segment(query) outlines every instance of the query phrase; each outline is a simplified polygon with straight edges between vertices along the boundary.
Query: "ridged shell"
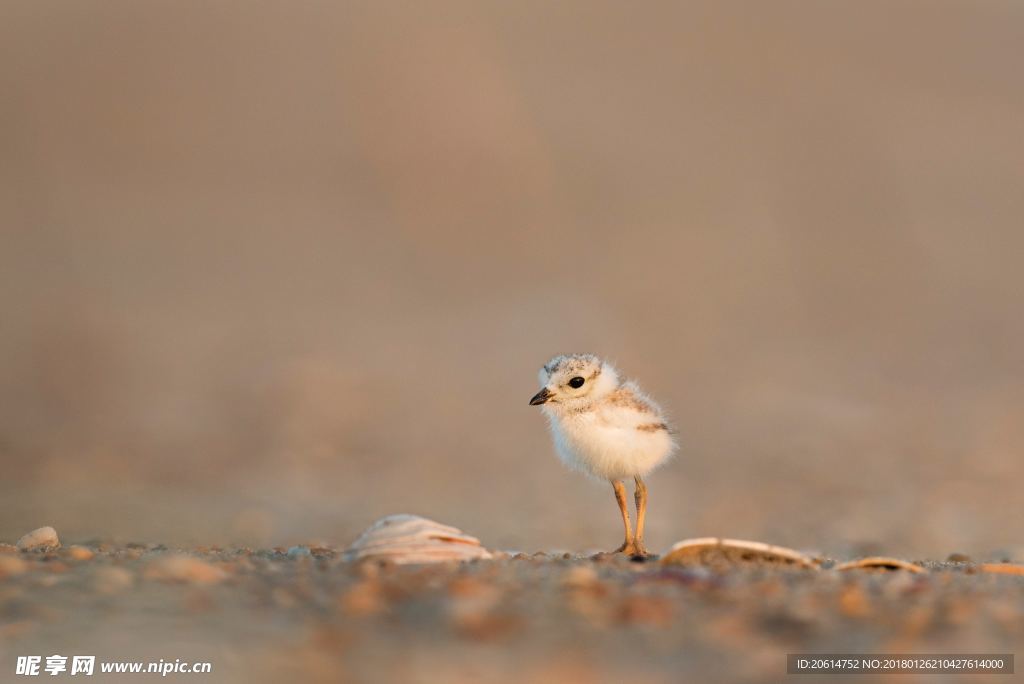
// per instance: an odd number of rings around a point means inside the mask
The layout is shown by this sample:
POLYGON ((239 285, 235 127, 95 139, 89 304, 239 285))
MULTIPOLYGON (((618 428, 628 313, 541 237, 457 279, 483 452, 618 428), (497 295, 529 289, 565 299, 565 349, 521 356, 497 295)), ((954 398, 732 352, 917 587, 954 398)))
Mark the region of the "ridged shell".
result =
POLYGON ((807 555, 791 549, 757 542, 722 538, 698 538, 678 542, 662 557, 661 564, 699 565, 723 568, 753 564, 796 567, 818 571, 818 566, 812 558, 807 555))
POLYGON ((398 514, 379 519, 363 532, 345 551, 344 559, 350 561, 373 558, 400 564, 418 564, 451 561, 464 561, 492 558, 491 553, 481 545, 479 540, 455 528, 416 515, 398 514))
POLYGON ((885 557, 868 557, 840 564, 835 567, 836 571, 859 570, 884 570, 888 571, 897 570, 903 570, 915 573, 921 573, 926 572, 924 568, 918 565, 900 559, 885 557))

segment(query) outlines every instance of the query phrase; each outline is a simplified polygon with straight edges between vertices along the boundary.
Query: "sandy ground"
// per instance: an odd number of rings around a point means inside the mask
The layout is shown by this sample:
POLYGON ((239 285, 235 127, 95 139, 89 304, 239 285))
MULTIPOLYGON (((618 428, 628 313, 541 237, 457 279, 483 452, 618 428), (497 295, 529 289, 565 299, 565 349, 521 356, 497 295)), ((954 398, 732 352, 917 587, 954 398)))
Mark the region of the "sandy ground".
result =
MULTIPOLYGON (((345 562, 337 549, 196 548, 183 550, 143 544, 116 545, 97 541, 51 551, 27 552, 5 547, 0 556, 0 663, 3 682, 12 679, 17 655, 96 655, 98 661, 209 661, 212 674, 169 674, 169 679, 226 682, 336 681, 351 682, 779 681, 785 677, 787 652, 919 653, 1012 653, 1024 643, 1024 576, 981 572, 974 562, 930 563, 925 573, 852 571, 783 569, 766 566, 726 569, 633 562, 621 556, 519 555, 455 565, 401 566, 345 562)), ((91 681, 132 681, 157 675, 97 674, 91 681)))

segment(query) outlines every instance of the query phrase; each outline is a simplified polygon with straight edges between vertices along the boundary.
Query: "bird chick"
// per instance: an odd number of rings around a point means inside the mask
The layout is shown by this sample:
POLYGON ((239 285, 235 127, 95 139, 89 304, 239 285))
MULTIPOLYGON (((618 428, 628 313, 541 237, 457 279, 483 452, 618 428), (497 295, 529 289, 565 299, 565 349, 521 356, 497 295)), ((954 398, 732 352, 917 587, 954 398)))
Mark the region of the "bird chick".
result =
POLYGON ((631 381, 621 381, 615 367, 591 354, 557 355, 545 364, 539 373, 541 390, 529 400, 531 405, 540 405, 547 418, 558 456, 568 467, 608 481, 612 484, 625 529, 625 541, 616 551, 636 556, 649 555, 643 541, 648 489, 641 478, 666 461, 676 448, 669 426, 660 408, 631 381), (635 478, 636 532, 632 531, 623 480, 629 477, 635 478))

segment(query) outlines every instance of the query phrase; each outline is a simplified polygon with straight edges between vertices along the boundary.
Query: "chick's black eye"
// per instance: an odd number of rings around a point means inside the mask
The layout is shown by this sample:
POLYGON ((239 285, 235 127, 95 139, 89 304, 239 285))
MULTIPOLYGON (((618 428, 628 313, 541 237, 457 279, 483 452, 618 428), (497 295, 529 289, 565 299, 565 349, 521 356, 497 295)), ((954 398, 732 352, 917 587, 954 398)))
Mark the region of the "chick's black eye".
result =
POLYGON ((583 377, 576 376, 578 377, 574 377, 568 381, 568 385, 573 388, 579 388, 584 384, 585 380, 583 377))

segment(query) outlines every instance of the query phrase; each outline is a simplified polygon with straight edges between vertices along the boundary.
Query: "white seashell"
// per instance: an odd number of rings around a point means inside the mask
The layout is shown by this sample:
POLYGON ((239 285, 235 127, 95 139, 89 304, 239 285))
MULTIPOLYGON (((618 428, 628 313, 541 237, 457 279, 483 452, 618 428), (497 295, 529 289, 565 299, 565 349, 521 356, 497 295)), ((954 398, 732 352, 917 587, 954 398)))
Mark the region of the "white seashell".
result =
POLYGON ((344 553, 344 560, 351 561, 369 558, 384 560, 399 564, 414 564, 453 561, 464 561, 492 558, 492 554, 480 544, 479 540, 455 528, 418 516, 406 514, 396 514, 379 519, 363 532, 344 553))
POLYGON ((724 568, 751 564, 785 566, 791 566, 818 571, 818 566, 812 558, 795 550, 758 542, 719 538, 699 538, 677 542, 661 559, 662 564, 704 565, 724 568))

